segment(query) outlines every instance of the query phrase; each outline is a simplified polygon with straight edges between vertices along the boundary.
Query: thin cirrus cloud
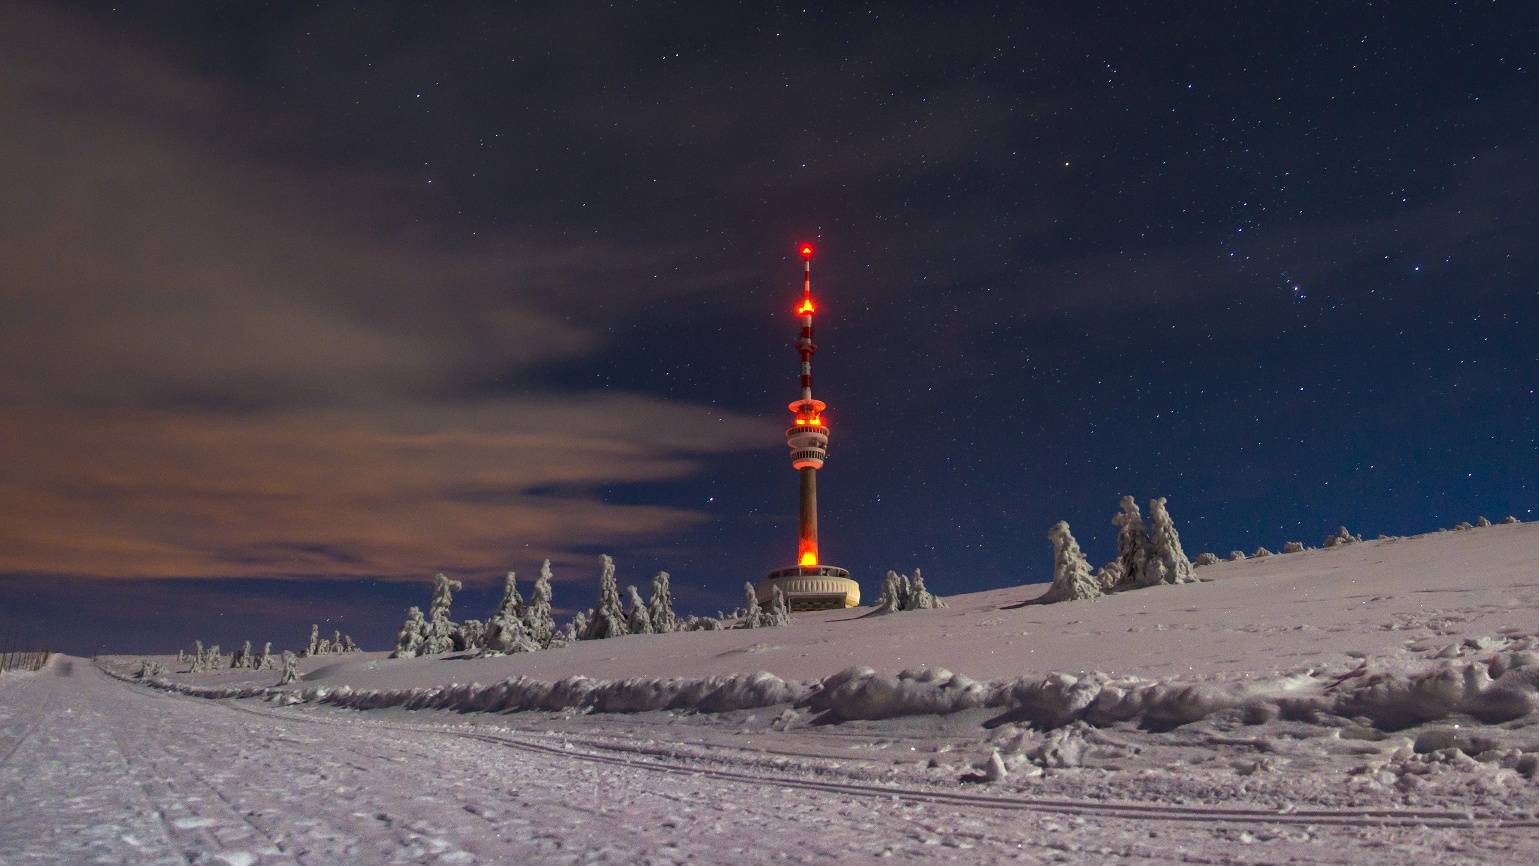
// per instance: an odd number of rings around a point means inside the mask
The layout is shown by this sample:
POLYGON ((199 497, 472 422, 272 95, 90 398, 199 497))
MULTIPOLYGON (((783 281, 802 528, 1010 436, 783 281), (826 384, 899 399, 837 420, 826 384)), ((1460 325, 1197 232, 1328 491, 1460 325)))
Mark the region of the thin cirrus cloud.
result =
MULTIPOLYGON (((699 512, 657 505, 610 503, 591 491, 606 484, 679 480, 698 473, 711 457, 774 440, 768 422, 654 396, 594 389, 554 390, 537 384, 540 365, 602 350, 608 325, 645 301, 625 292, 626 275, 654 270, 664 251, 609 246, 594 250, 508 234, 453 248, 418 233, 414 221, 385 204, 396 178, 286 164, 222 146, 218 130, 235 112, 221 89, 62 13, 10 8, 0 38, 10 68, 0 88, 0 114, 8 118, 0 159, 9 205, 0 211, 0 404, 6 427, 0 464, 0 572, 106 577, 417 576, 437 568, 489 570, 506 564, 511 550, 562 550, 664 535, 705 519, 699 512), (496 396, 465 398, 467 382, 501 381, 496 396), (66 42, 80 64, 60 64, 55 53, 66 42)), ((671 284, 647 292, 687 291, 698 286, 671 284)))

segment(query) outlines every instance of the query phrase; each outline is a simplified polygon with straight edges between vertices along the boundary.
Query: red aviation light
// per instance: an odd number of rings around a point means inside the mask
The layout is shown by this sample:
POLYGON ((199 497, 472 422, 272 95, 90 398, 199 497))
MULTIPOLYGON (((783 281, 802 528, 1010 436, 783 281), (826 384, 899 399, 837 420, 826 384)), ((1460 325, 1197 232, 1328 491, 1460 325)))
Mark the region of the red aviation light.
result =
POLYGON ((806 315, 814 313, 814 304, 809 294, 795 311, 799 315, 806 315))
POLYGON ((812 258, 814 251, 812 245, 805 243, 800 246, 799 251, 800 255, 805 259, 809 259, 812 258))

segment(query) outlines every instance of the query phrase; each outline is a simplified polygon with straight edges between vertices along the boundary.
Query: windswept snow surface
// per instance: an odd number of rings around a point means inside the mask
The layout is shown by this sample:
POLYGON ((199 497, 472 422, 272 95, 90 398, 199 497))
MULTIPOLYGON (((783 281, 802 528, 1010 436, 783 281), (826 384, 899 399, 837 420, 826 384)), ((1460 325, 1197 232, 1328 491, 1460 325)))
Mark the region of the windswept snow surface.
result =
POLYGON ((306 658, 300 683, 274 689, 275 672, 174 673, 152 684, 127 683, 136 659, 58 660, 45 671, 0 683, 0 863, 862 862, 879 859, 928 862, 1515 863, 1539 860, 1539 525, 1489 527, 1203 566, 1199 583, 1134 590, 1091 601, 1022 606, 1042 585, 949 598, 952 607, 862 619, 863 610, 798 615, 789 628, 617 638, 504 658, 306 658))

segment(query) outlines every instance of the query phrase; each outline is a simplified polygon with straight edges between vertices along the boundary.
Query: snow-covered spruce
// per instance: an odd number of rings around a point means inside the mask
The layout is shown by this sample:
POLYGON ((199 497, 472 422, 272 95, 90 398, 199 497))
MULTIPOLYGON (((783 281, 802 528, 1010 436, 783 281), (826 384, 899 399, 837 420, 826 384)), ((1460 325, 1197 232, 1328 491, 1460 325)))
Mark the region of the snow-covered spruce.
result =
POLYGON ((791 621, 789 605, 783 591, 778 585, 772 588, 771 603, 764 616, 764 626, 769 627, 780 627, 790 625, 791 621))
POLYGON ((1352 534, 1345 526, 1340 526, 1336 533, 1326 536, 1322 543, 1322 548, 1330 548, 1343 545, 1361 542, 1363 540, 1361 536, 1352 534))
POLYGON ((274 662, 272 654, 272 643, 269 641, 264 643, 262 652, 256 663, 255 669, 260 670, 268 670, 274 668, 274 662))
POLYGON ((870 615, 886 614, 896 612, 941 608, 946 607, 945 601, 929 592, 920 569, 916 568, 913 578, 890 569, 885 577, 883 587, 870 615))
POLYGON ((1193 568, 1216 564, 1221 562, 1217 554, 1210 552, 1205 552, 1200 554, 1192 563, 1193 568))
POLYGON ((1102 566, 1095 574, 1096 581, 1103 593, 1109 593, 1120 587, 1123 583, 1123 566, 1120 558, 1111 561, 1102 566))
POLYGON ((926 586, 921 570, 916 566, 911 586, 910 596, 904 608, 906 610, 919 610, 944 608, 948 606, 944 599, 929 592, 926 586))
POLYGON ((298 680, 297 663, 297 657, 291 652, 285 649, 282 654, 283 668, 278 684, 280 686, 296 682, 298 680))
POLYGON ((1180 584, 1195 581, 1191 562, 1182 549, 1179 534, 1166 507, 1166 497, 1150 499, 1150 546, 1145 571, 1140 577, 1141 585, 1180 584))
POLYGON ((650 622, 655 632, 663 634, 679 630, 679 620, 673 607, 669 572, 659 571, 652 580, 648 609, 650 622))
POLYGON ((424 634, 426 630, 426 622, 420 608, 416 606, 412 606, 408 609, 406 618, 397 636, 395 648, 390 657, 395 658, 406 658, 415 657, 422 654, 424 634))
POLYGON ((1268 557, 1274 555, 1267 547, 1262 546, 1257 548, 1255 552, 1252 555, 1253 558, 1268 557))
POLYGON ((1474 526, 1467 521, 1462 521, 1453 527, 1454 531, 1466 531, 1474 528, 1474 526))
POLYGON ((1286 554, 1301 552, 1306 549, 1302 542, 1296 541, 1287 541, 1284 546, 1282 552, 1286 554))
POLYGON ((882 591, 873 606, 872 614, 885 614, 901 611, 904 592, 903 585, 903 578, 894 570, 888 570, 884 579, 882 591))
POLYGON ((751 582, 745 582, 745 594, 747 603, 739 622, 738 627, 751 629, 765 626, 765 615, 758 601, 754 587, 751 582))
POLYGON ((480 651, 489 655, 525 652, 541 648, 542 644, 531 637, 525 618, 528 611, 516 584, 516 574, 510 570, 505 576, 503 594, 486 626, 480 651))
POLYGON ((1480 515, 1475 522, 1475 528, 1481 528, 1488 527, 1492 525, 1491 521, 1483 515, 1480 515))
POLYGON ((1144 574, 1147 568, 1151 539, 1143 521, 1141 513, 1133 497, 1125 494, 1120 501, 1121 510, 1111 521, 1118 529, 1118 560, 1120 564, 1120 586, 1145 586, 1144 574))
POLYGON ((1511 525, 1520 523, 1519 519, 1512 515, 1508 515, 1500 522, 1505 525, 1511 525))
POLYGON ((442 573, 437 573, 434 580, 434 588, 423 636, 421 654, 433 655, 445 653, 455 650, 454 637, 457 626, 450 617, 454 591, 462 590, 463 584, 458 580, 452 579, 442 573))
POLYGON ((1047 538, 1052 543, 1054 568, 1052 582, 1047 592, 1036 599, 1036 603, 1050 603, 1098 598, 1102 595, 1101 587, 1072 533, 1067 522, 1060 521, 1048 530, 1047 538))
POLYGON ((604 639, 626 635, 628 631, 625 612, 621 602, 618 586, 615 575, 615 567, 613 559, 606 554, 601 556, 601 569, 599 593, 599 601, 587 623, 585 632, 581 636, 585 639, 604 639))
POLYGON ((1228 561, 1242 561, 1247 558, 1245 553, 1241 550, 1236 549, 1231 551, 1228 556, 1228 561))
POLYGON ((456 624, 452 635, 453 647, 454 651, 479 652, 485 648, 485 625, 480 620, 472 618, 456 624))
POLYGON ((314 656, 318 654, 320 649, 320 641, 318 624, 312 624, 310 635, 305 654, 307 656, 314 656))
POLYGON ((552 573, 549 559, 545 559, 542 564, 539 576, 536 580, 529 599, 524 609, 524 626, 530 640, 540 647, 549 647, 556 638, 556 627, 552 610, 552 573))
POLYGON ((627 585, 627 602, 626 621, 628 632, 635 635, 645 635, 654 633, 653 627, 648 607, 641 597, 635 585, 627 585))

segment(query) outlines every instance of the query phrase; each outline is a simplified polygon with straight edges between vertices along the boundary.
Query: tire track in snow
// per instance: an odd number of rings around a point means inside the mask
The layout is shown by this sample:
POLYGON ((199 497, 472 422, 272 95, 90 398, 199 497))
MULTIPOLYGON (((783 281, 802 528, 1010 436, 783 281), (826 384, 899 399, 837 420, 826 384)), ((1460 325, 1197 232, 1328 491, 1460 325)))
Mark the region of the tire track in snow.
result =
MULTIPOLYGON (((1319 825, 1372 828, 1417 827, 1456 829, 1539 829, 1539 819, 1514 819, 1471 811, 1399 809, 1305 809, 1282 811, 1248 808, 1170 805, 1166 804, 1000 796, 914 787, 888 787, 851 782, 837 782, 768 774, 752 774, 723 769, 555 747, 510 736, 370 720, 367 725, 387 729, 469 739, 536 754, 637 769, 667 775, 701 777, 754 786, 769 785, 848 796, 1007 811, 1034 812, 1131 820, 1234 824, 1319 825)), ((273 718, 305 721, 317 724, 356 725, 352 721, 262 710, 220 701, 232 710, 273 718)), ((643 754, 644 750, 611 746, 617 751, 643 754)))

